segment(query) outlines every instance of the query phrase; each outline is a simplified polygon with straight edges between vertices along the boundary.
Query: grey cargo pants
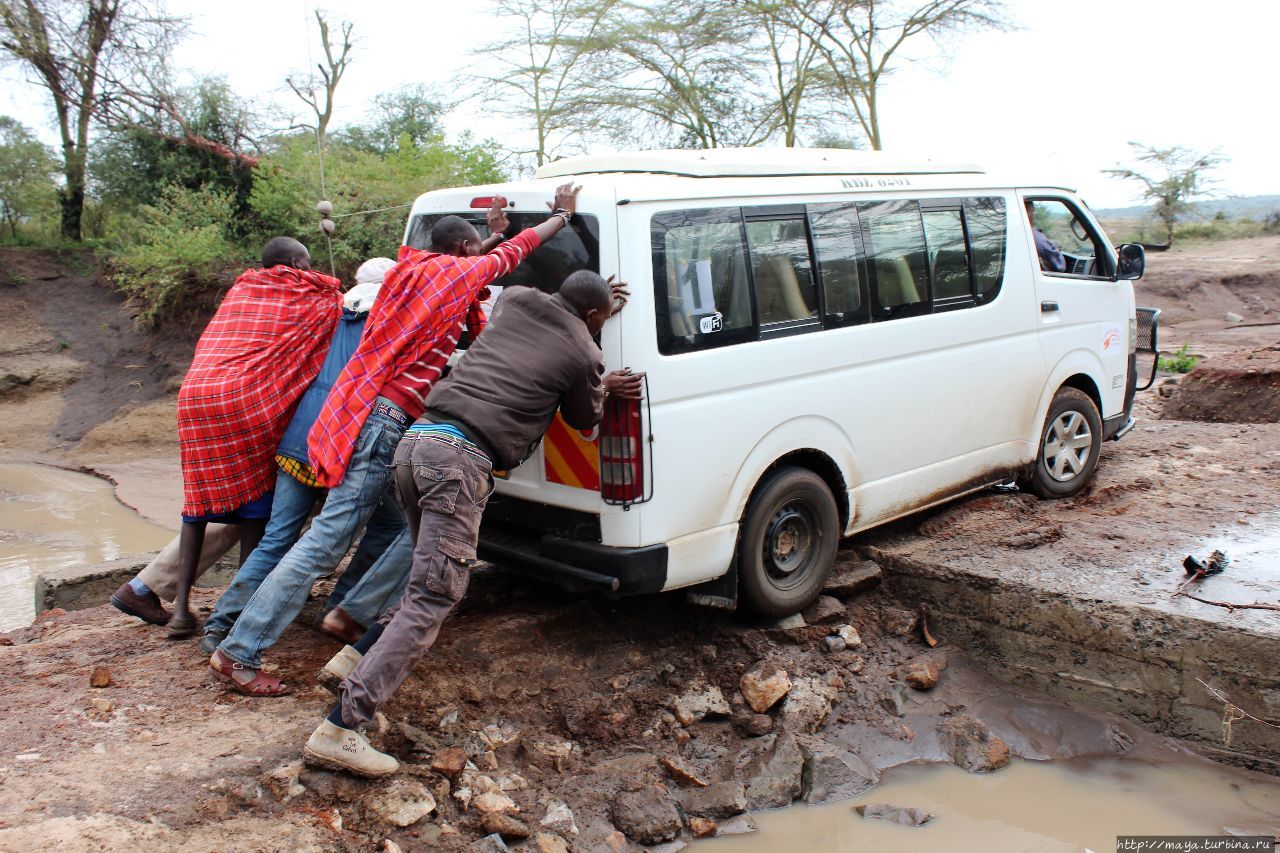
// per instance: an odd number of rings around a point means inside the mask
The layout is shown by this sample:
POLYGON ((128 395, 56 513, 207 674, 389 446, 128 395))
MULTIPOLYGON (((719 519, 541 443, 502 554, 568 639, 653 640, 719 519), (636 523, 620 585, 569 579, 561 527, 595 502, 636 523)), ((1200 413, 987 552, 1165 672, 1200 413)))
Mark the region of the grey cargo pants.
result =
POLYGON ((384 631, 339 689, 343 721, 352 728, 369 723, 435 641, 441 626, 468 588, 470 564, 475 560, 479 527, 485 505, 493 489, 492 465, 485 456, 460 440, 407 433, 398 445, 392 464, 394 484, 406 514, 414 549, 410 578, 400 601, 378 619, 384 631))

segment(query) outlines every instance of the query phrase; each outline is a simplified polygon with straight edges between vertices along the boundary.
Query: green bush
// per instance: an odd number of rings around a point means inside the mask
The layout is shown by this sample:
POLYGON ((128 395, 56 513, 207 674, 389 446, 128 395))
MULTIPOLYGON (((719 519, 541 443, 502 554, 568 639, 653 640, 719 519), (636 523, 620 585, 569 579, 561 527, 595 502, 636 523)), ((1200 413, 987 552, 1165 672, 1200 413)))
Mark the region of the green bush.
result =
POLYGON ((111 259, 113 283, 138 306, 137 319, 151 326, 163 317, 181 309, 189 298, 218 285, 226 268, 243 263, 245 253, 230 240, 234 201, 228 193, 209 187, 197 190, 171 186, 162 192, 156 204, 141 206, 135 216, 119 223, 124 245, 111 259))
MULTIPOLYGON (((333 204, 337 227, 331 243, 337 275, 346 280, 360 263, 372 256, 394 257, 402 238, 409 205, 419 193, 441 188, 498 182, 505 179, 490 146, 482 146, 465 136, 454 145, 437 136, 418 144, 402 133, 399 147, 386 153, 338 144, 327 145, 324 163, 326 195, 333 204), (378 213, 362 213, 382 208, 392 208, 378 213)), ((309 247, 315 267, 329 272, 328 252, 314 207, 322 193, 319 161, 313 139, 294 137, 281 141, 278 148, 264 159, 256 172, 248 205, 256 221, 254 230, 264 239, 276 235, 294 236, 309 247)))
POLYGON ((1185 374, 1189 372, 1197 365, 1199 358, 1188 353, 1188 344, 1183 344, 1180 349, 1170 356, 1159 358, 1159 369, 1163 371, 1181 374, 1185 374))

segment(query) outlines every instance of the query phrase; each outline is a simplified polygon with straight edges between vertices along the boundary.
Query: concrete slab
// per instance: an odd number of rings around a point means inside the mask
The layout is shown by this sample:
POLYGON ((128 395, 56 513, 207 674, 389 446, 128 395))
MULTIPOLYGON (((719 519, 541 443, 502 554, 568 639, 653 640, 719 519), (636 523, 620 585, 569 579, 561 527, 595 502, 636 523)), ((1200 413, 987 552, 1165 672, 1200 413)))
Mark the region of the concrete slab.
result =
MULTIPOLYGON (((37 614, 50 609, 81 610, 107 603, 112 593, 123 583, 131 578, 149 563, 155 554, 143 554, 130 556, 88 567, 77 566, 60 573, 50 573, 37 576, 34 586, 35 610, 37 614)), ((234 556, 229 556, 215 564, 195 582, 197 587, 225 587, 235 575, 237 560, 234 556)))

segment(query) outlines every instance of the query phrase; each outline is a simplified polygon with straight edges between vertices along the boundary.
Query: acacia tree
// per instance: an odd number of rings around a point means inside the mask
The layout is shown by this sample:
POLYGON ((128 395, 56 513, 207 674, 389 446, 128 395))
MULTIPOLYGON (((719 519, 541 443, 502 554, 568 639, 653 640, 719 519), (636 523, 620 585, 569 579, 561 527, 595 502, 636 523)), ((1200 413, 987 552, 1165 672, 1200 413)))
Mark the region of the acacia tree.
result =
POLYGON ((581 86, 585 61, 597 43, 600 32, 619 6, 619 0, 498 0, 495 10, 498 17, 511 23, 511 37, 490 43, 472 53, 487 66, 496 65, 496 72, 483 78, 484 94, 499 113, 528 121, 533 129, 533 147, 517 153, 531 156, 538 167, 564 150, 584 129, 575 112, 574 90, 581 86))
POLYGON ((744 48, 754 35, 738 8, 713 0, 659 0, 655 2, 618 3, 618 11, 591 41, 591 61, 572 104, 574 114, 602 128, 626 145, 638 138, 660 144, 699 148, 759 145, 777 128, 778 108, 756 78, 761 66, 760 59, 744 48))
POLYGON ((64 184, 61 190, 61 232, 66 239, 81 240, 86 186, 86 160, 90 131, 102 101, 110 97, 113 81, 126 80, 168 54, 183 22, 151 11, 139 0, 0 0, 0 53, 25 67, 52 98, 60 137, 64 184))
POLYGON ((400 148, 403 140, 416 149, 443 138, 442 116, 445 112, 445 106, 433 98, 425 84, 414 84, 376 95, 365 123, 346 127, 334 136, 344 145, 382 155, 388 155, 400 148))
POLYGON ((260 147, 254 130, 258 121, 248 103, 236 97, 224 80, 216 78, 201 78, 186 86, 176 85, 164 61, 135 72, 133 80, 107 79, 112 83, 109 94, 101 99, 97 110, 100 121, 112 132, 142 132, 170 145, 182 146, 225 160, 230 167, 250 170, 258 165, 260 147))
POLYGON ((745 25, 756 32, 750 48, 763 57, 760 63, 761 85, 769 89, 775 104, 774 123, 786 148, 798 145, 800 131, 807 125, 819 129, 824 123, 818 118, 829 90, 820 67, 823 56, 816 41, 808 35, 807 16, 817 11, 823 0, 741 0, 739 6, 745 25))
POLYGON ((1172 244, 1174 223, 1193 207, 1194 200, 1211 194, 1216 180, 1207 174, 1226 160, 1216 151, 1200 153, 1183 146, 1159 148, 1129 141, 1135 160, 1141 163, 1149 164, 1149 168, 1126 167, 1104 170, 1104 174, 1138 182, 1142 187, 1142 198, 1153 203, 1153 216, 1164 226, 1166 243, 1172 244))
POLYGON ((319 82, 313 74, 302 81, 290 77, 285 80, 297 97, 311 109, 315 116, 315 125, 299 125, 315 132, 319 146, 324 146, 327 129, 333 115, 335 91, 351 61, 351 52, 354 46, 351 36, 353 24, 344 21, 340 26, 342 40, 340 46, 335 46, 330 37, 328 21, 320 11, 316 9, 315 14, 318 24, 325 60, 316 64, 319 75, 319 82), (317 93, 318 84, 323 90, 323 96, 317 93))
POLYGON ((787 4, 794 14, 781 20, 795 22, 800 37, 814 43, 827 65, 827 85, 839 95, 860 126, 871 148, 880 151, 883 142, 879 119, 881 85, 893 70, 898 52, 906 43, 923 35, 936 40, 963 30, 1009 28, 1002 3, 997 0, 930 0, 914 5, 918 0, 826 0, 811 4, 792 0, 787 4))

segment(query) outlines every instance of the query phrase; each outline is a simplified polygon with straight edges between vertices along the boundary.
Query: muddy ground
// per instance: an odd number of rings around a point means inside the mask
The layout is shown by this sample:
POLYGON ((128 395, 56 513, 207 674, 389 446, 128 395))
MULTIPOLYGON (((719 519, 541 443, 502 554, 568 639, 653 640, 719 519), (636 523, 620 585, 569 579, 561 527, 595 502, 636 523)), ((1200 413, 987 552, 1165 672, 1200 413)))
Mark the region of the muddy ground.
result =
MULTIPOLYGON (((891 572, 872 590, 841 586, 807 627, 787 629, 683 604, 678 594, 639 599, 573 598, 497 569, 486 569, 429 657, 397 694, 379 739, 408 765, 394 783, 367 783, 298 768, 299 748, 331 701, 312 676, 338 645, 309 626, 325 588, 268 658, 298 692, 281 700, 230 696, 209 679, 200 652, 105 608, 46 616, 33 626, 0 638, 0 656, 12 686, 0 696, 0 850, 49 844, 89 850, 150 843, 182 849, 375 849, 387 838, 403 849, 431 846, 465 849, 491 829, 505 829, 512 844, 524 828, 485 811, 502 812, 542 838, 524 843, 534 849, 605 849, 744 826, 732 813, 773 803, 853 795, 889 766, 909 760, 944 760, 979 769, 1014 754, 1037 758, 1164 748, 1136 727, 1002 685, 994 664, 945 645, 929 650, 912 618, 915 602, 897 598, 891 572), (776 667, 788 673, 789 693, 758 715, 744 703, 742 676, 776 667), (861 643, 841 650, 831 634, 848 624, 861 643), (472 767, 443 773, 453 747, 460 747, 472 767), (96 666, 111 668, 110 687, 89 686, 96 666), (908 677, 940 684, 927 692, 904 686, 908 677)), ((841 564, 853 571, 865 549, 932 548, 950 561, 991 560, 1028 575, 1063 571, 1084 590, 1099 577, 1121 575, 1134 589, 1164 598, 1179 569, 1168 560, 1190 540, 1273 529, 1280 467, 1280 426, 1167 418, 1168 399, 1148 391, 1135 409, 1141 423, 1123 442, 1107 444, 1096 484, 1072 502, 1045 503, 991 491, 846 543, 841 564)), ((156 480, 174 480, 173 391, 190 352, 191 335, 151 336, 131 329, 126 308, 87 273, 40 278, 29 272, 48 258, 0 254, 0 376, 0 429, 0 454, 113 469, 127 499, 157 501, 156 480), (60 324, 67 303, 91 305, 72 330, 60 324)), ((1161 344, 1216 359, 1280 344, 1280 238, 1185 246, 1152 257, 1137 300, 1165 309, 1161 344)), ((208 610, 217 593, 198 591, 198 604, 208 610)), ((1166 387, 1176 402, 1191 384, 1166 387)))

